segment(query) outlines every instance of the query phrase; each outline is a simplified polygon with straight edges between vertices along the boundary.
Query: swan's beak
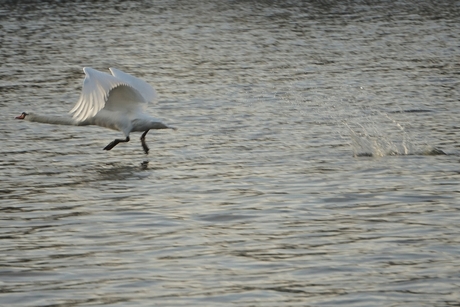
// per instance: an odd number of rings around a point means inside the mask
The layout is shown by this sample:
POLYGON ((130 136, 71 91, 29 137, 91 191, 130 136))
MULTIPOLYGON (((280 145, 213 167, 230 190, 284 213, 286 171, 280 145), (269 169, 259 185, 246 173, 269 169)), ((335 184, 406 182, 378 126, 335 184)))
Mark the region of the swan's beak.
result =
POLYGON ((25 116, 28 114, 24 112, 22 114, 14 118, 17 119, 25 119, 25 116))

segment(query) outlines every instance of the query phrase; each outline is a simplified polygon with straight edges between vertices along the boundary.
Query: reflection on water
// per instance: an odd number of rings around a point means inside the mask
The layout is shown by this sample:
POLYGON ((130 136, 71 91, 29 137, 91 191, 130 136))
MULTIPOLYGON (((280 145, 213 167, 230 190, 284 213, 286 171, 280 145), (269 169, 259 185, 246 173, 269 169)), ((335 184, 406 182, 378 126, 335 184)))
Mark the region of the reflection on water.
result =
POLYGON ((137 165, 126 165, 119 162, 105 163, 107 164, 94 168, 98 175, 96 180, 100 181, 111 181, 140 179, 144 179, 149 176, 149 173, 141 172, 147 170, 148 170, 149 161, 145 160, 137 165))
POLYGON ((451 1, 429 2, 251 1, 108 1, 75 2, 49 1, 4 2, 0 10, 0 135, 2 139, 0 166, 0 306, 86 306, 90 305, 183 306, 235 305, 248 306, 381 306, 385 305, 458 306, 458 278, 459 230, 458 205, 459 30, 460 7, 451 1), (147 157, 136 143, 121 144, 109 152, 100 150, 120 133, 96 127, 55 126, 13 120, 22 111, 65 116, 77 101, 83 77, 82 66, 105 70, 112 66, 152 82, 160 96, 159 103, 148 107, 149 113, 180 129, 175 133, 149 132, 150 153, 147 157))

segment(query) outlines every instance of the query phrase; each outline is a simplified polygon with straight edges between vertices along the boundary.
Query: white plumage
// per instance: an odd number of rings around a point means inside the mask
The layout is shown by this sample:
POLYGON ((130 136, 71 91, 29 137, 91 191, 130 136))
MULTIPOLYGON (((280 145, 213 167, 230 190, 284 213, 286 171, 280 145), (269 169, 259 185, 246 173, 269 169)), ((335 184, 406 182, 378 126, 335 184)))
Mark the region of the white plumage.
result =
POLYGON ((79 100, 75 106, 70 112, 73 113, 73 118, 78 121, 83 121, 94 116, 106 106, 109 101, 108 109, 125 109, 125 111, 134 111, 147 103, 152 102, 156 99, 156 93, 152 86, 146 82, 114 68, 110 68, 112 75, 87 67, 83 68, 86 76, 83 82, 82 92, 79 100), (114 99, 108 100, 110 91, 118 87, 122 87, 123 91, 124 99, 114 99))
POLYGON ((116 146, 119 142, 128 142, 130 132, 143 132, 141 139, 141 144, 146 154, 149 150, 145 142, 145 136, 150 129, 165 129, 169 128, 176 129, 167 126, 156 119, 144 113, 145 107, 156 99, 156 93, 154 89, 151 85, 144 81, 114 68, 110 68, 112 75, 87 67, 82 69, 86 74, 83 84, 81 95, 77 103, 70 112, 74 114, 72 120, 51 116, 46 116, 23 112, 17 119, 25 119, 31 121, 41 122, 54 124, 75 125, 81 126, 88 125, 96 125, 116 130, 122 131, 125 135, 126 139, 116 139, 106 146, 103 150, 109 150, 116 146))

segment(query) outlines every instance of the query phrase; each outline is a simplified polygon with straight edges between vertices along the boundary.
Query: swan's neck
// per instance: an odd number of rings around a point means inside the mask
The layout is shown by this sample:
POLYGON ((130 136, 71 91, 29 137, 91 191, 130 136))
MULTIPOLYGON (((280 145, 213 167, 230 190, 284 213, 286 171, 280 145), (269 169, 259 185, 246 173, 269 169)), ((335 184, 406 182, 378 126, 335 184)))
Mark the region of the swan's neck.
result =
POLYGON ((32 122, 36 122, 52 124, 63 125, 79 125, 79 123, 78 123, 71 118, 54 116, 42 115, 35 114, 31 113, 29 113, 24 119, 32 122))

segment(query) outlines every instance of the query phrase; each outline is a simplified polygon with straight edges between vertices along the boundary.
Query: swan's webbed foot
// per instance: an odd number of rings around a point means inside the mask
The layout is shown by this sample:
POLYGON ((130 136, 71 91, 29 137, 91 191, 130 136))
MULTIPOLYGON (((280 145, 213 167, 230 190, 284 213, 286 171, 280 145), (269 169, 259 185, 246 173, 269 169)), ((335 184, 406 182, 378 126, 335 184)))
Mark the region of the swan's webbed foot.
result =
POLYGON ((140 139, 141 140, 141 144, 144 150, 145 154, 148 154, 149 150, 149 147, 147 145, 145 141, 145 137, 146 135, 149 131, 150 130, 146 130, 142 135, 140 139))
POLYGON ((118 144, 118 143, 123 142, 129 142, 130 140, 129 136, 127 136, 126 139, 116 139, 110 143, 105 147, 104 148, 103 150, 110 150, 118 144))
POLYGON ((148 154, 149 150, 149 147, 146 145, 145 141, 141 141, 143 142, 141 143, 144 150, 145 154, 148 154))

